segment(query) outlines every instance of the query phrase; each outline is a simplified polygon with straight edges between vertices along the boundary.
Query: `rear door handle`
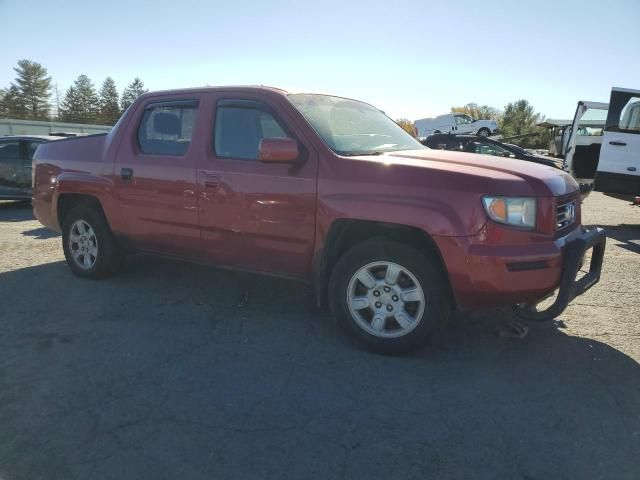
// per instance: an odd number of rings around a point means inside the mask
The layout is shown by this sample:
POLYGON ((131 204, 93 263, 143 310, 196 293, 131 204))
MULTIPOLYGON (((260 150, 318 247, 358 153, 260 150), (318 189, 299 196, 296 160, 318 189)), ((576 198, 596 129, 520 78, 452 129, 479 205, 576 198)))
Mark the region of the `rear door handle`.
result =
POLYGON ((615 141, 610 141, 609 143, 610 145, 621 146, 627 146, 627 143, 623 142, 615 141))
POLYGON ((121 168, 121 172, 120 172, 122 180, 131 180, 133 176, 133 169, 129 168, 121 168))

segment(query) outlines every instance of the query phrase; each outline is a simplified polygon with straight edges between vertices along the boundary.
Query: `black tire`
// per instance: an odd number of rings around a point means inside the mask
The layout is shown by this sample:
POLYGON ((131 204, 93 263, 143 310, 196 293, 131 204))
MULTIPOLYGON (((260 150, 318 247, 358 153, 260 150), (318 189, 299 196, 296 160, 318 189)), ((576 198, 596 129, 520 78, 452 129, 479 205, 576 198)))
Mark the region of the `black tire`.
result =
POLYGON ((482 128, 478 130, 477 134, 478 136, 489 137, 491 133, 492 132, 488 129, 486 128, 482 128))
MULTIPOLYGON (((371 351, 382 354, 406 354, 424 347, 429 336, 445 323, 451 310, 451 300, 447 280, 438 263, 431 254, 420 252, 401 243, 378 238, 357 245, 349 250, 339 259, 332 272, 329 283, 329 300, 332 312, 341 325, 356 342, 371 351), (367 331, 352 314, 349 307, 350 282, 360 269, 376 262, 393 262, 408 271, 418 280, 424 295, 424 307, 421 315, 416 317, 417 326, 401 336, 382 338, 367 331)), ((394 324, 395 320, 392 316, 382 322, 386 325, 390 322, 394 324)))
POLYGON ((114 238, 107 221, 101 212, 87 204, 80 204, 69 211, 62 220, 62 238, 64 254, 68 265, 74 274, 80 277, 90 279, 100 279, 112 275, 120 269, 123 259, 123 252, 114 238), (94 230, 97 247, 97 253, 91 266, 83 269, 76 261, 72 253, 72 248, 77 251, 77 244, 73 245, 69 241, 72 234, 72 228, 77 221, 84 221, 94 230))

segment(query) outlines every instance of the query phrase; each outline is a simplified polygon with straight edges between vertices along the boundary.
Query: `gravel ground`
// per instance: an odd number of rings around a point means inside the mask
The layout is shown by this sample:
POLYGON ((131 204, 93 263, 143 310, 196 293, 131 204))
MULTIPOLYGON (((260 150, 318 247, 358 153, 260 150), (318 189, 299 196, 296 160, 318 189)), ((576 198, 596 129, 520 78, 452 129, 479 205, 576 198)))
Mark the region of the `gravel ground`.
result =
POLYGON ((365 353, 350 346, 326 312, 314 310, 311 292, 295 283, 156 259, 133 258, 120 276, 97 283, 74 278, 64 264, 59 237, 34 222, 29 206, 0 202, 0 479, 301 478, 461 479, 483 478, 556 479, 638 479, 640 474, 640 328, 640 208, 594 193, 584 205, 584 224, 605 225, 610 235, 601 283, 576 300, 556 322, 533 326, 525 340, 503 339, 494 334, 501 312, 457 316, 424 352, 409 357, 389 358, 365 353))

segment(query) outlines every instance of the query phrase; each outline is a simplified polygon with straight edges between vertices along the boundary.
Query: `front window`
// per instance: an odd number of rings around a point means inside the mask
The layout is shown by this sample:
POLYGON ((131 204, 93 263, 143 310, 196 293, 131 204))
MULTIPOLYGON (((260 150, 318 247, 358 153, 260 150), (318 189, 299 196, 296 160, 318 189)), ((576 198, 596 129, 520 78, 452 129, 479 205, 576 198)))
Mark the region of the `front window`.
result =
POLYGON ((459 125, 469 124, 473 122, 472 118, 466 115, 456 115, 455 118, 455 122, 458 126, 459 125))
POLYGON ((214 150, 218 157, 246 160, 258 160, 260 141, 265 138, 284 138, 289 136, 266 104, 251 100, 221 100, 217 106, 214 131, 214 150))
POLYGON ((636 93, 632 93, 620 91, 614 91, 611 97, 611 101, 609 109, 606 127, 607 131, 626 133, 640 134, 640 96, 636 93))
POLYGON ((369 155, 395 151, 426 148, 379 110, 368 104, 353 100, 325 95, 309 94, 291 94, 287 97, 302 114, 320 136, 333 151, 341 155, 369 155))

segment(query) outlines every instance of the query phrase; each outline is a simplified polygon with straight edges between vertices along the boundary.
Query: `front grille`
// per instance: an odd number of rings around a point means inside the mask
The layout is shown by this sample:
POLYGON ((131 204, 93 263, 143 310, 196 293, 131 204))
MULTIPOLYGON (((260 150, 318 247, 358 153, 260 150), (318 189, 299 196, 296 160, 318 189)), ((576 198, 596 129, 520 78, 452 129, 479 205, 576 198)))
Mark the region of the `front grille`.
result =
POLYGON ((570 226, 575 222, 576 218, 576 201, 572 200, 561 204, 556 207, 556 230, 559 231, 564 229, 570 226))

